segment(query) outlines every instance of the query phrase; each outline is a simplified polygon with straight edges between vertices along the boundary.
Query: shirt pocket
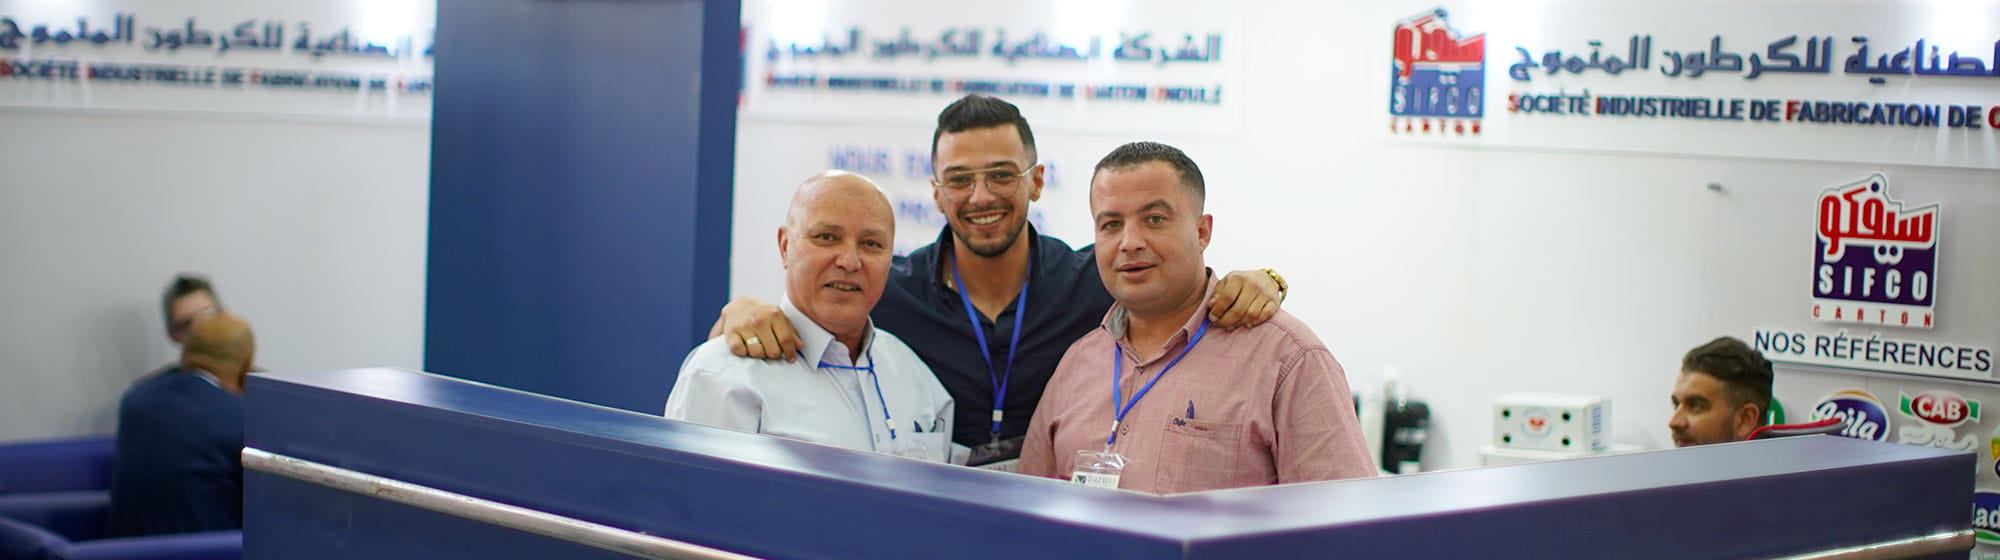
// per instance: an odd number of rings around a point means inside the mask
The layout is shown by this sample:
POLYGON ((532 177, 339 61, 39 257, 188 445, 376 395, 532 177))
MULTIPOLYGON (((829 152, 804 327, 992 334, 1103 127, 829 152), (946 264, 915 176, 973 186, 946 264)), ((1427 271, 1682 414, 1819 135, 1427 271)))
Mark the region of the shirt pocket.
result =
POLYGON ((1180 493, 1245 485, 1235 480, 1241 468, 1242 440, 1244 436, 1244 426, 1239 424, 1171 417, 1168 421, 1162 440, 1157 490, 1162 493, 1180 493))
POLYGON ((890 451, 892 455, 921 460, 939 462, 949 462, 950 434, 941 432, 900 433, 890 451))

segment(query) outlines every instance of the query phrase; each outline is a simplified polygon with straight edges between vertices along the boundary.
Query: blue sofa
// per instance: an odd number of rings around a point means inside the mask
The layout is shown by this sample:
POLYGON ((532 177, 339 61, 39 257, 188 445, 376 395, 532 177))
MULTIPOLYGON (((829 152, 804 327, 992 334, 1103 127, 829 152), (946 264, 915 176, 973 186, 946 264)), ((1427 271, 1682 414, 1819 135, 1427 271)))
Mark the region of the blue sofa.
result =
POLYGON ((157 536, 121 538, 76 542, 27 522, 0 517, 0 557, 12 560, 233 560, 242 558, 242 531, 223 531, 157 536))
POLYGON ((109 488, 115 445, 113 436, 90 436, 72 439, 0 444, 0 560, 108 559, 115 560, 226 560, 242 558, 242 531, 224 531, 107 539, 102 538, 110 505, 109 488))
POLYGON ((0 495, 27 493, 93 490, 104 491, 109 489, 115 449, 115 436, 98 435, 66 439, 0 444, 0 495))

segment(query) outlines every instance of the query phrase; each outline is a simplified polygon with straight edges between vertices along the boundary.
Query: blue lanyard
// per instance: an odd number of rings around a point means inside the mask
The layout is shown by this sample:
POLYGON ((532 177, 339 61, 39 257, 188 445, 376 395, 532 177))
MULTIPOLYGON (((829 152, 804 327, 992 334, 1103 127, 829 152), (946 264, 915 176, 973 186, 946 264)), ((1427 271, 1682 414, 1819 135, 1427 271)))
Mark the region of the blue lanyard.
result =
POLYGON ((1122 420, 1129 412, 1171 368, 1178 364, 1204 336, 1209 324, 1208 318, 1204 318, 1195 334, 1191 337, 1181 353, 1171 360, 1165 367, 1158 371, 1148 383, 1120 407, 1121 398, 1118 380, 1122 367, 1122 353, 1114 342, 1112 348, 1114 355, 1114 368, 1112 374, 1114 423, 1106 443, 1107 452, 1115 441, 1122 420))
MULTIPOLYGON (((1005 368, 996 373, 994 369, 994 362, 981 326, 978 313, 971 301, 960 278, 955 255, 952 261, 954 285, 965 309, 982 356, 988 368, 993 390, 991 418, 991 433, 993 441, 999 441, 1004 413, 1003 409, 1007 383, 1015 357, 1022 328, 1022 321, 1027 312, 1029 281, 1024 279, 1020 292, 1017 297, 1016 314, 1005 368)), ((1027 277, 1032 278, 1032 254, 1026 268, 1027 277)))
MULTIPOLYGON (((831 364, 823 360, 819 362, 817 367, 855 371, 866 371, 871 379, 884 413, 885 423, 888 429, 890 439, 894 441, 897 437, 895 425, 889 411, 874 365, 872 357, 872 349, 866 353, 868 365, 860 367, 831 364)), ((866 414, 866 408, 864 403, 864 414, 866 414)))

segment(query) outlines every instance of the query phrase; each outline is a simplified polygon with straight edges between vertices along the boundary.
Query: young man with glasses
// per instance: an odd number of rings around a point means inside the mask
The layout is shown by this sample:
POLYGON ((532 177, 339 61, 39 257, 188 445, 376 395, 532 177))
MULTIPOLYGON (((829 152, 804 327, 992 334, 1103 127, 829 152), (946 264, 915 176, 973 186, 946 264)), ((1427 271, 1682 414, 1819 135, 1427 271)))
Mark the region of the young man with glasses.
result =
MULTIPOLYGON (((166 333, 175 350, 179 351, 187 342, 192 324, 198 320, 210 317, 223 312, 223 308, 210 280, 205 276, 192 273, 183 273, 175 276, 161 296, 161 308, 166 333)), ((180 368, 180 362, 176 359, 140 376, 134 385, 180 368)))
MULTIPOLYGON (((934 201, 949 223, 935 242, 895 260, 883 298, 872 314, 877 326, 904 339, 931 368, 957 405, 953 442, 971 448, 970 464, 1011 471, 1034 408, 1066 348, 1093 329, 1113 302, 1098 276, 1091 246, 1073 249, 1059 239, 1038 234, 1028 222, 1028 204, 1041 198, 1046 169, 1039 164, 1032 130, 1016 106, 996 98, 972 93, 949 105, 939 115, 932 146, 934 201)), ((738 356, 792 359, 799 346, 797 333, 776 307, 750 298, 739 298, 726 306, 711 336, 722 335, 738 356)), ((1274 315, 1283 296, 1284 282, 1274 271, 1236 271, 1221 281, 1206 308, 1218 327, 1233 328, 1260 324, 1274 315)))
POLYGON ((162 309, 169 338, 177 347, 187 343, 189 329, 194 321, 216 314, 222 310, 210 281, 204 276, 184 273, 175 277, 162 297, 162 309))

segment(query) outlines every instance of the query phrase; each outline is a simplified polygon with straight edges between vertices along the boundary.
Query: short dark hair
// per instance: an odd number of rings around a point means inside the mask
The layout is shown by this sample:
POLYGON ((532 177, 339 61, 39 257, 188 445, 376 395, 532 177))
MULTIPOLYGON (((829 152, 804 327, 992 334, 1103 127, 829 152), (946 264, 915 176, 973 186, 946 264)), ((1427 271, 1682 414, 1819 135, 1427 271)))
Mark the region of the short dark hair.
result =
POLYGON ((947 106, 939 113, 931 147, 931 161, 936 163, 938 139, 945 133, 957 133, 973 129, 1012 125, 1016 128, 1021 141, 1032 160, 1039 157, 1031 127, 1015 105, 995 97, 974 93, 965 96, 947 106))
POLYGON ((1157 142, 1138 141, 1119 146, 1101 159, 1094 169, 1092 177, 1093 183, 1098 172, 1109 170, 1123 170, 1156 161, 1166 163, 1176 171, 1183 185, 1194 193, 1197 201, 1205 201, 1205 182, 1199 167, 1180 149, 1157 142))
POLYGON ((1746 403, 1754 404, 1759 411, 1758 426, 1766 422, 1771 399, 1774 375, 1771 363, 1739 338, 1723 336, 1686 352, 1681 367, 1683 373, 1704 373, 1722 382, 1730 399, 1734 401, 1728 405, 1732 410, 1746 403))
POLYGON ((206 293, 219 304, 219 298, 215 293, 212 283, 206 276, 190 273, 183 273, 176 276, 164 292, 161 301, 163 320, 171 330, 173 328, 171 312, 173 303, 179 299, 195 293, 206 293))

